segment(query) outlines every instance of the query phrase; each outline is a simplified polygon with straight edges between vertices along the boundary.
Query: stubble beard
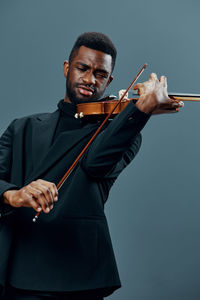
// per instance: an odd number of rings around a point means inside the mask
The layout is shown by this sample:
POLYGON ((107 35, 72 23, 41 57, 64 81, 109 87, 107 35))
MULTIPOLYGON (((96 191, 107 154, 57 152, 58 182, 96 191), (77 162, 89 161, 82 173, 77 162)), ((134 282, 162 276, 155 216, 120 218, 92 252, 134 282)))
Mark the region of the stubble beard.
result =
POLYGON ((72 87, 72 86, 68 77, 67 75, 66 82, 66 92, 68 97, 71 102, 71 103, 78 104, 82 102, 80 98, 77 97, 75 91, 75 87, 72 87))
POLYGON ((68 97, 71 102, 71 103, 78 104, 82 103, 95 102, 101 99, 101 98, 103 94, 102 92, 101 95, 96 94, 92 97, 87 99, 83 97, 83 98, 77 96, 75 90, 76 86, 77 88, 79 84, 75 83, 73 86, 72 83, 71 83, 69 78, 69 74, 68 72, 66 79, 66 92, 68 97))

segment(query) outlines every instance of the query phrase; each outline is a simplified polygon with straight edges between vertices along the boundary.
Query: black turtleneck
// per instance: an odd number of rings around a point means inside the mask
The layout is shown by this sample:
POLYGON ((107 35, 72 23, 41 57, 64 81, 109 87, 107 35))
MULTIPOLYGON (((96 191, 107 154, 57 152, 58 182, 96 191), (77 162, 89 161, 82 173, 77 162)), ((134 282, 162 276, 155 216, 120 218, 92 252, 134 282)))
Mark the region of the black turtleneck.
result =
MULTIPOLYGON (((56 129, 53 141, 54 142, 60 134, 60 133, 73 130, 80 129, 89 124, 95 124, 100 125, 104 118, 100 117, 102 116, 96 117, 98 116, 93 116, 85 117, 81 119, 79 118, 75 118, 75 114, 77 113, 76 105, 72 103, 64 102, 64 100, 60 100, 57 106, 60 112, 60 115, 56 129)), ((110 123, 108 121, 105 127, 110 123)))
POLYGON ((54 138, 54 142, 61 132, 72 130, 76 129, 79 129, 83 127, 83 123, 81 119, 76 119, 75 117, 75 113, 77 112, 75 104, 71 103, 64 102, 64 100, 60 100, 58 104, 58 108, 60 112, 60 116, 55 133, 54 138))

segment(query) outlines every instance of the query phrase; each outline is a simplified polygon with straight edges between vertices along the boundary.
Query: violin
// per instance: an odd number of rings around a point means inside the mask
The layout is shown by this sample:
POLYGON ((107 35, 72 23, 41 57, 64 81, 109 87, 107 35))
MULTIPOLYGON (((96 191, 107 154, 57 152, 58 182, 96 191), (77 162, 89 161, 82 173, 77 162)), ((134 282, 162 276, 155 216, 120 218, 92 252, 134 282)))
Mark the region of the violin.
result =
MULTIPOLYGON (((83 103, 77 104, 77 113, 75 114, 75 118, 82 118, 85 116, 103 116, 107 115, 112 111, 111 117, 113 117, 121 112, 131 101, 135 102, 138 100, 139 96, 138 94, 134 94, 134 98, 128 98, 128 94, 127 92, 123 99, 115 109, 113 112, 113 110, 117 102, 121 97, 125 91, 126 90, 120 90, 119 93, 119 99, 116 99, 116 96, 111 95, 104 98, 97 102, 93 102, 83 103)), ((182 101, 191 101, 200 102, 200 94, 196 94, 176 93, 169 93, 169 98, 170 98, 177 101, 177 102, 182 101)))

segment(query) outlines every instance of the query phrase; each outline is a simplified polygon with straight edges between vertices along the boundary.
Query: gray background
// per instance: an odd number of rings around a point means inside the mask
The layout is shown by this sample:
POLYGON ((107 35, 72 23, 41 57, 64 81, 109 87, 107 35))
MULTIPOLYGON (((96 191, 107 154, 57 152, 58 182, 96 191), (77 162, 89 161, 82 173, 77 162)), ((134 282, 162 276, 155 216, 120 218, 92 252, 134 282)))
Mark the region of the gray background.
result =
MULTIPOLYGON (((134 1, 103 0, 99 1, 35 0, 0 0, 0 95, 1 107, 0 114, 1 134, 12 119, 34 113, 55 110, 57 101, 63 97, 65 92, 65 81, 62 71, 62 62, 66 59, 77 36, 84 31, 100 31, 108 34, 116 45, 118 50, 118 59, 114 73, 115 79, 109 89, 109 93, 116 94, 120 88, 126 88, 139 69, 146 61, 150 65, 139 81, 145 81, 153 70, 159 75, 165 74, 168 78, 168 91, 173 92, 200 93, 200 74, 199 65, 200 41, 199 36, 200 2, 196 0, 184 1, 160 0, 150 1, 146 0, 134 1)), ((200 141, 198 132, 200 125, 199 115, 200 103, 186 103, 184 109, 177 114, 152 117, 143 131, 143 144, 140 152, 135 160, 121 175, 112 190, 106 210, 123 287, 107 299, 168 300, 200 299, 200 236, 199 161, 200 141)))

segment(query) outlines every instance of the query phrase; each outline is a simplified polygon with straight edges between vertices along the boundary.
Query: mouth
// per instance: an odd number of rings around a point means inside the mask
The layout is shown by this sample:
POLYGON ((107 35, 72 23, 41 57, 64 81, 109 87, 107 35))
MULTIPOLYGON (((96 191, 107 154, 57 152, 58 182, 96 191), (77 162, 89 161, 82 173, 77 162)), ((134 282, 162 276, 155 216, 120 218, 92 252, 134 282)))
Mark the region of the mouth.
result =
POLYGON ((94 94, 94 90, 91 88, 87 87, 83 85, 79 85, 77 88, 80 94, 85 97, 89 97, 93 95, 94 94))

